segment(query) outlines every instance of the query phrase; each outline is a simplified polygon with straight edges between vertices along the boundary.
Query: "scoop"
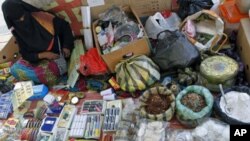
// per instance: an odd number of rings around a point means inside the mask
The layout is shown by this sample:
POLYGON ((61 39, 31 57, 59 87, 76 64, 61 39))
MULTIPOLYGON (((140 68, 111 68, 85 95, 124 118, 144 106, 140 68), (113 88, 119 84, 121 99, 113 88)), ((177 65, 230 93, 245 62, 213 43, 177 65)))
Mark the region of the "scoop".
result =
POLYGON ((225 94, 223 89, 222 84, 219 84, 220 91, 222 94, 223 99, 224 98, 225 103, 225 107, 224 108, 226 113, 229 114, 230 114, 230 113, 232 109, 232 107, 231 109, 228 105, 228 103, 226 99, 225 94))

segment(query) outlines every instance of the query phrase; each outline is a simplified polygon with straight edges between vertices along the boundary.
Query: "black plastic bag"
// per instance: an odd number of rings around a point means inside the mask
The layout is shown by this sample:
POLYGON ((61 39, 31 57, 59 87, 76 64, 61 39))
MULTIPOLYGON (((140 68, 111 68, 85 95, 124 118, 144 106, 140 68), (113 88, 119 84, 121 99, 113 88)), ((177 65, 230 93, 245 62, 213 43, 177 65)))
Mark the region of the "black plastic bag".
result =
POLYGON ((204 9, 209 9, 214 5, 212 1, 213 0, 177 0, 177 2, 179 5, 179 11, 178 9, 177 13, 181 19, 184 19, 188 16, 196 13, 197 12, 198 12, 204 9))
POLYGON ((158 41, 156 47, 155 46, 155 51, 152 57, 153 61, 159 66, 161 70, 168 70, 187 67, 191 65, 198 60, 199 60, 200 56, 198 49, 192 44, 187 39, 184 34, 183 34, 179 31, 173 31, 175 32, 169 31, 164 31, 160 33, 157 35, 158 41))

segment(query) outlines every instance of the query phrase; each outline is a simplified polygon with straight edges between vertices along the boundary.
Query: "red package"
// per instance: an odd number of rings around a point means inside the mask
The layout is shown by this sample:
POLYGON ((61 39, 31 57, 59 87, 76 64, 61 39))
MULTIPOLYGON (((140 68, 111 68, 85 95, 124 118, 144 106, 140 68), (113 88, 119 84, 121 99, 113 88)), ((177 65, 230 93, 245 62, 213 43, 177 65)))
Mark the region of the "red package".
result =
POLYGON ((102 59, 98 53, 97 49, 96 48, 92 48, 85 54, 80 56, 80 67, 79 69, 80 73, 86 76, 91 75, 98 75, 107 73, 108 71, 106 64, 104 63, 102 59))

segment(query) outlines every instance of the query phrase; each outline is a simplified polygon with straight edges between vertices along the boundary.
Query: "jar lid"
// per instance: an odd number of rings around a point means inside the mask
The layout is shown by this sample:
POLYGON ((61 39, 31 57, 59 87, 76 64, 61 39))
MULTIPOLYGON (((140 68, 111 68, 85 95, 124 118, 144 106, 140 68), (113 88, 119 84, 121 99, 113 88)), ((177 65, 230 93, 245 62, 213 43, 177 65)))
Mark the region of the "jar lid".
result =
POLYGON ((238 63, 234 60, 233 59, 226 56, 214 56, 206 59, 201 63, 200 68, 200 72, 203 77, 210 81, 215 82, 220 82, 222 83, 230 79, 231 79, 237 75, 239 68, 238 63))

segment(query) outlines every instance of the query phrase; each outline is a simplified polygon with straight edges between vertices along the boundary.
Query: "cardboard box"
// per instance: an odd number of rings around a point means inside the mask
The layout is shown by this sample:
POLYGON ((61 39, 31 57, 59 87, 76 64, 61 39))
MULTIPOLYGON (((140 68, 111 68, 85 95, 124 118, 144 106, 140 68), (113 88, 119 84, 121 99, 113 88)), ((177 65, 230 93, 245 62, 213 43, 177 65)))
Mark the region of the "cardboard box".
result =
MULTIPOLYGON (((130 5, 135 11, 139 17, 147 16, 155 14, 157 12, 163 11, 167 9, 170 10, 171 8, 171 4, 172 0, 105 0, 105 5, 93 7, 91 9, 91 15, 94 20, 98 19, 98 15, 103 12, 108 8, 112 6, 113 5, 121 6, 126 5, 130 5)), ((88 5, 87 0, 82 0, 83 5, 88 5)))
POLYGON ((244 18, 246 19, 241 19, 240 24, 240 26, 237 39, 237 43, 238 51, 240 54, 242 60, 245 66, 245 70, 248 82, 250 83, 250 59, 249 55, 250 51, 250 19, 248 18, 244 18))
MULTIPOLYGON (((132 42, 120 49, 109 53, 107 54, 102 54, 101 48, 100 48, 97 36, 98 35, 94 32, 93 35, 94 35, 95 45, 98 50, 99 53, 104 61, 107 65, 110 71, 113 72, 115 71, 115 67, 119 62, 119 61, 123 60, 124 55, 127 55, 128 53, 132 53, 135 55, 140 55, 144 54, 145 55, 149 55, 150 53, 150 51, 151 45, 147 36, 145 32, 144 31, 144 36, 140 39, 136 40, 132 42)), ((139 24, 143 27, 138 17, 135 12, 131 7, 127 6, 126 6, 122 9, 127 13, 132 13, 139 24)), ((98 21, 93 22, 92 31, 94 31, 95 31, 95 28, 98 22, 98 21)))
POLYGON ((18 45, 17 44, 14 37, 12 37, 8 42, 0 51, 0 63, 3 63, 11 61, 15 61, 20 57, 18 45))

